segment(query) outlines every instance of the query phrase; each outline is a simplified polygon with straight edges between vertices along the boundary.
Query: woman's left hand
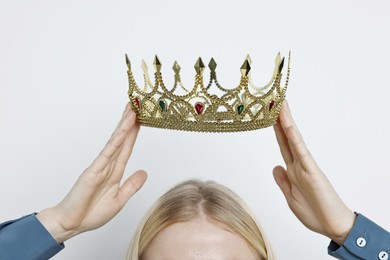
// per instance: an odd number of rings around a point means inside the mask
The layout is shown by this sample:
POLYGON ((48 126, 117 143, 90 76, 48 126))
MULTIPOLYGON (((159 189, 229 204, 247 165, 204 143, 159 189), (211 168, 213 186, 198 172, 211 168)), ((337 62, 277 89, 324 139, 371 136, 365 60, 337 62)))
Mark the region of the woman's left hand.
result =
POLYGON ((335 190, 326 176, 319 167, 305 144, 303 138, 298 129, 292 117, 287 101, 284 101, 278 122, 274 126, 275 133, 286 168, 279 166, 275 167, 273 173, 276 181, 284 195, 290 208, 297 218, 308 228, 313 231, 327 236, 340 245, 343 244, 353 226, 356 216, 344 203, 335 190))

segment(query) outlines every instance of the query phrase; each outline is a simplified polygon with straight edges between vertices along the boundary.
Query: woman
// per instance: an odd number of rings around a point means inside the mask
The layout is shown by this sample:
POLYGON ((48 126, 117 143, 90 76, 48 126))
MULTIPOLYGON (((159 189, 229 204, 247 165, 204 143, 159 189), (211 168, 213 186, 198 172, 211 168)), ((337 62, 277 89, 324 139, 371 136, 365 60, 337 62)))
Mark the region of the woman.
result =
MULTIPOLYGON (((81 175, 69 193, 60 203, 53 207, 17 220, 6 222, 0 225, 0 259, 48 259, 63 249, 63 242, 78 234, 101 227, 116 215, 126 203, 142 186, 147 176, 144 171, 137 171, 120 186, 124 171, 132 151, 139 129, 135 114, 128 105, 116 129, 105 147, 92 164, 81 175)), ((315 232, 329 237, 332 241, 328 249, 329 254, 341 259, 374 259, 387 260, 390 234, 360 214, 356 215, 343 203, 324 174, 320 169, 306 147, 297 127, 293 120, 286 101, 279 116, 279 121, 274 127, 275 132, 282 155, 287 167, 278 166, 274 170, 274 177, 286 198, 288 205, 299 220, 307 227, 315 232)), ((269 258, 271 253, 266 245, 265 250, 269 258)))

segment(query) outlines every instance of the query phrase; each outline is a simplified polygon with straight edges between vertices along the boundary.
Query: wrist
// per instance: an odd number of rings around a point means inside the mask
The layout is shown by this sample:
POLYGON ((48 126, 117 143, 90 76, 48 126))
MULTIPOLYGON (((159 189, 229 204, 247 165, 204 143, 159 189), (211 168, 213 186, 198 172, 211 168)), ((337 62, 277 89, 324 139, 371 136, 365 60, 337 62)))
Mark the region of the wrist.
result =
POLYGON ((62 224, 58 213, 57 213, 55 208, 48 208, 43 210, 36 215, 37 218, 46 229, 51 235, 58 243, 62 243, 69 239, 77 234, 78 233, 74 230, 68 230, 64 228, 62 224))
POLYGON ((345 216, 345 217, 342 223, 344 223, 338 227, 332 234, 328 235, 328 237, 339 245, 343 245, 349 234, 352 229, 356 219, 356 214, 351 211, 345 216))

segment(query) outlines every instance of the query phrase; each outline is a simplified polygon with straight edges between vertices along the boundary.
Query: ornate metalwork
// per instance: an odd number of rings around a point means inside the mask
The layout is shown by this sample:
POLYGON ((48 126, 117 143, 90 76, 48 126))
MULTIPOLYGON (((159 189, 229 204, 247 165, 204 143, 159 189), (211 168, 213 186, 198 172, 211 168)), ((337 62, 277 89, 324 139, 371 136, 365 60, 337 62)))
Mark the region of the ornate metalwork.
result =
POLYGON ((143 89, 139 88, 135 81, 128 56, 126 54, 126 63, 128 70, 129 89, 128 94, 133 109, 137 114, 138 119, 141 125, 167 129, 204 132, 234 132, 260 129, 273 125, 277 120, 289 81, 290 69, 290 52, 289 54, 285 85, 281 87, 282 72, 285 60, 278 53, 275 60, 275 67, 270 81, 263 88, 257 88, 251 81, 251 67, 252 61, 249 54, 240 69, 241 73, 240 83, 236 88, 230 89, 225 88, 218 84, 216 70, 217 64, 213 58, 209 61, 210 77, 209 84, 205 87, 203 80, 203 73, 205 66, 201 58, 197 60, 194 67, 196 72, 194 87, 190 90, 184 87, 181 81, 179 64, 175 61, 172 68, 175 74, 175 84, 170 90, 165 86, 161 72, 162 64, 156 55, 153 63, 155 70, 154 76, 155 80, 153 84, 148 74, 148 68, 145 61, 142 61, 142 68, 144 72, 145 85, 143 89), (211 88, 214 84, 220 93, 216 94, 211 93, 211 88), (184 91, 184 95, 178 95, 177 85, 184 91))

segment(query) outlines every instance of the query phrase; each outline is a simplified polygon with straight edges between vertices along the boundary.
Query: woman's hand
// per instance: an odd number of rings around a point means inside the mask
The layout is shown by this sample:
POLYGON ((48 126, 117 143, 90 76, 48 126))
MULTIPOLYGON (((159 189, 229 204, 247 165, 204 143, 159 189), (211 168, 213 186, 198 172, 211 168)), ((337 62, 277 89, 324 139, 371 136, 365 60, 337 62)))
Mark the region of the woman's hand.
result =
POLYGON ((40 221, 56 240, 58 242, 62 242, 80 233, 101 227, 115 216, 124 206, 129 199, 133 195, 141 188, 147 177, 145 171, 138 171, 131 175, 121 186, 121 182, 125 168, 131 154, 139 129, 139 125, 136 121, 136 116, 128 104, 118 125, 107 144, 94 161, 81 175, 65 198, 57 205, 51 208, 46 209, 38 213, 37 217, 40 221))
POLYGON ((343 202, 334 189, 325 175, 318 166, 307 148, 299 131, 293 119, 286 100, 284 102, 279 117, 279 121, 274 125, 274 129, 281 153, 286 165, 286 169, 281 166, 274 167, 273 174, 276 182, 282 191, 290 208, 299 220, 308 228, 315 232, 325 235, 340 245, 343 244, 353 226, 356 216, 343 202))

